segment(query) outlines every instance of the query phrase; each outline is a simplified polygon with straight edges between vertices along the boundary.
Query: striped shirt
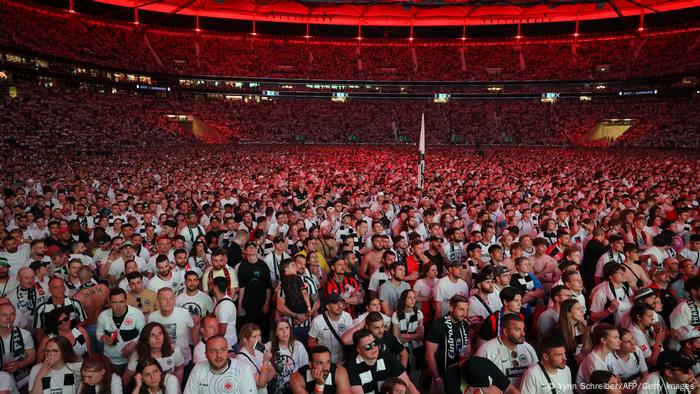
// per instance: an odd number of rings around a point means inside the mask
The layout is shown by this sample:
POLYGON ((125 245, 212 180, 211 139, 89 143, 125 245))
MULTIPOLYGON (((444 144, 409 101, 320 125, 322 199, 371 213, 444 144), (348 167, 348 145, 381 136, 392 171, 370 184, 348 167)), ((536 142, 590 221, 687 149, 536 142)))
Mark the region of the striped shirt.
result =
POLYGON ((35 329, 46 328, 44 316, 58 307, 63 307, 68 312, 68 316, 71 322, 71 327, 74 328, 79 323, 83 321, 87 318, 82 304, 78 301, 68 297, 65 297, 62 304, 58 305, 54 304, 52 297, 49 297, 46 301, 38 307, 34 316, 34 322, 33 326, 35 329))
POLYGON ((394 357, 388 354, 384 354, 380 353, 378 358, 372 366, 365 363, 362 357, 358 355, 354 361, 347 366, 349 378, 350 386, 361 386, 364 393, 369 394, 377 394, 381 392, 380 389, 384 381, 391 377, 397 377, 403 374, 405 370, 398 360, 394 357))

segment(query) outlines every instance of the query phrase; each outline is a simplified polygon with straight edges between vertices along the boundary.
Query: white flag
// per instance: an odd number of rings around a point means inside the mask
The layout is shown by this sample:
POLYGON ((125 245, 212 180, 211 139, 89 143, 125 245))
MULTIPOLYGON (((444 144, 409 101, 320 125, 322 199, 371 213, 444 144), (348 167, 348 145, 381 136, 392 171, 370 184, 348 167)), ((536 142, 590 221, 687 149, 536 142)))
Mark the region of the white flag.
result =
POLYGON ((417 188, 421 190, 423 189, 424 179, 425 157, 425 133, 424 114, 422 114, 421 123, 421 128, 419 146, 419 166, 418 183, 417 188))

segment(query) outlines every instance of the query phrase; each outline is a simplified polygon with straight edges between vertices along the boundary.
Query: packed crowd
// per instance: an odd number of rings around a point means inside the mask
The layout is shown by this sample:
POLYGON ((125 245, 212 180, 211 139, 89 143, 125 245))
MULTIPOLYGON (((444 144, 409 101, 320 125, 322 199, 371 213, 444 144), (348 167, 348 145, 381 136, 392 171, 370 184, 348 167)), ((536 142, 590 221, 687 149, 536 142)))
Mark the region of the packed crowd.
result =
POLYGON ((700 60, 700 47, 697 43, 698 30, 659 34, 625 35, 602 40, 579 37, 557 40, 526 39, 507 42, 457 41, 453 43, 433 44, 405 40, 374 42, 351 40, 331 43, 320 40, 288 39, 272 39, 252 36, 151 29, 143 26, 105 20, 63 11, 40 11, 4 1, 0 6, 0 45, 30 50, 40 53, 102 65, 122 67, 133 70, 194 75, 215 75, 300 78, 314 79, 396 80, 549 80, 626 79, 695 71, 700 60))
POLYGON ((56 155, 38 147, 23 159, 1 156, 0 279, 0 393, 255 393, 484 393, 700 393, 700 276, 700 164, 690 152, 569 150, 550 148, 526 148, 479 151, 428 146, 424 189, 417 189, 417 153, 409 147, 238 146, 161 148, 152 144, 148 150, 125 147, 95 163, 69 153, 56 162, 56 155))
POLYGON ((193 141, 194 137, 163 118, 164 115, 170 113, 167 101, 146 97, 123 95, 100 94, 84 89, 60 87, 46 89, 35 84, 21 82, 16 85, 18 93, 17 97, 10 96, 6 86, 0 85, 0 127, 4 131, 0 137, 0 151, 9 154, 17 149, 51 149, 61 152, 68 150, 86 152, 107 152, 118 148, 133 147, 145 148, 152 145, 154 141, 163 146, 180 144, 193 141))
MULTIPOLYGON (((251 102, 185 97, 158 98, 126 94, 96 93, 91 88, 77 89, 58 85, 48 89, 29 83, 18 82, 16 99, 5 93, 0 96, 0 125, 5 131, 0 137, 0 150, 44 146, 60 151, 68 148, 80 151, 112 151, 121 147, 147 147, 157 140, 161 146, 171 146, 194 141, 193 135, 169 119, 165 115, 195 115, 208 125, 232 140, 250 143, 294 143, 299 135, 311 143, 341 143, 356 135, 360 143, 400 143, 403 135, 410 144, 418 141, 421 114, 425 114, 428 144, 464 144, 563 145, 577 146, 594 127, 606 119, 632 119, 632 127, 613 145, 665 148, 694 149, 700 145, 700 120, 695 116, 698 106, 697 100, 637 101, 608 100, 587 103, 562 101, 552 105, 536 101, 464 101, 442 104, 393 100, 333 102, 317 99, 251 102)), ((213 142, 204 137, 200 137, 201 142, 213 142)))

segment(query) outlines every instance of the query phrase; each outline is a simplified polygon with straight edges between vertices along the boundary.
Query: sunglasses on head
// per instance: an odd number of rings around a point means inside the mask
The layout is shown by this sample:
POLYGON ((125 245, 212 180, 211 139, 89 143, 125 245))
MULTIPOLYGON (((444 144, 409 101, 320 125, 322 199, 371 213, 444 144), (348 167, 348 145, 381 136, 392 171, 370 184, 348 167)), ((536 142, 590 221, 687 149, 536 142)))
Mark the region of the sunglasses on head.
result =
POLYGON ((373 341, 373 342, 367 344, 361 347, 365 350, 368 351, 378 346, 379 345, 375 342, 377 341, 373 341))

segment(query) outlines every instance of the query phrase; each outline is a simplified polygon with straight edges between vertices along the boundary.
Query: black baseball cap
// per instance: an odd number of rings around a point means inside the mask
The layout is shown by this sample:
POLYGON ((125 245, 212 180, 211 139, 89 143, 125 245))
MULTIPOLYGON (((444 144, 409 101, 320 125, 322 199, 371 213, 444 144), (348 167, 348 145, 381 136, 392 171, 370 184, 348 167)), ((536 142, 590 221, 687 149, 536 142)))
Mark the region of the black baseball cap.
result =
POLYGON ((695 363, 694 360, 687 357, 682 353, 674 350, 664 350, 659 356, 657 362, 657 367, 660 371, 666 368, 679 368, 687 370, 693 367, 695 363))

